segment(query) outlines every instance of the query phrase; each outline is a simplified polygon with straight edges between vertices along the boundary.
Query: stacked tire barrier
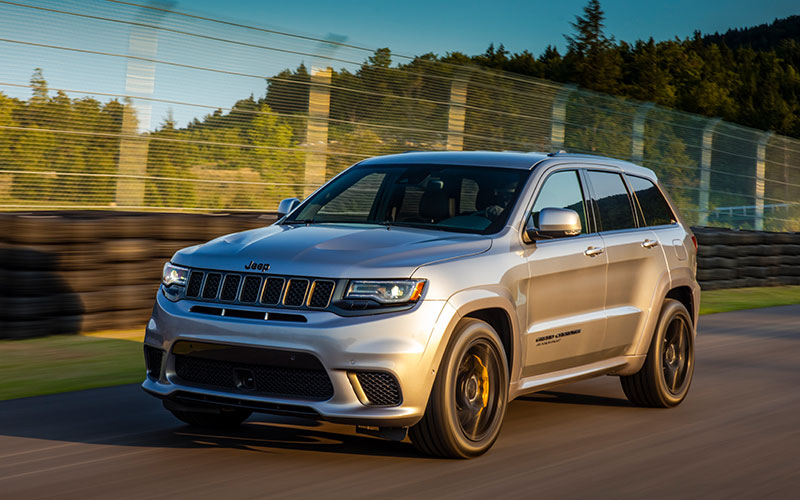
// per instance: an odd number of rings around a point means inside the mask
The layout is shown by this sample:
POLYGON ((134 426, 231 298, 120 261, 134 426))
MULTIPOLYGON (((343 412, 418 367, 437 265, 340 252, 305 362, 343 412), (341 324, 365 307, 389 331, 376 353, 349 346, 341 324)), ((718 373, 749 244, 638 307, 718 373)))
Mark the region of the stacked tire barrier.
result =
POLYGON ((697 278, 703 290, 762 286, 800 285, 800 233, 775 233, 714 228, 692 228, 699 242, 697 278))
POLYGON ((0 338, 19 338, 120 329, 143 328, 151 312, 164 263, 180 248, 207 241, 223 234, 269 225, 277 218, 271 214, 173 214, 106 212, 90 211, 17 214, 0 214, 0 338))
MULTIPOLYGON (((150 314, 164 263, 180 248, 204 242, 224 234, 270 225, 276 220, 276 214, 173 214, 87 211, 13 214, 0 214, 0 338, 19 338, 120 329, 143 328, 150 314)), ((699 241, 698 278, 703 289, 780 285, 800 285, 800 233, 774 233, 729 230, 717 228, 693 228, 699 241)))

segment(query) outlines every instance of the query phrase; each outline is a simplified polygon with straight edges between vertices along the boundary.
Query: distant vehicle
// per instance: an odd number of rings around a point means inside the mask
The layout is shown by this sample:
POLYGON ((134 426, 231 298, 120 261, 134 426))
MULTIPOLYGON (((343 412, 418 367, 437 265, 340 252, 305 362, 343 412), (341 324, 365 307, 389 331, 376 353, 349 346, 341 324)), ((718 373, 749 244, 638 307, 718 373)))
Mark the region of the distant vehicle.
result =
POLYGON ((673 407, 685 399, 692 379, 699 291, 696 279, 696 239, 669 202, 652 171, 623 161, 585 155, 475 152, 401 153, 363 161, 342 172, 304 201, 283 200, 278 211, 282 217, 275 225, 230 235, 178 251, 164 269, 163 279, 145 338, 146 379, 142 387, 182 421, 199 426, 236 426, 256 412, 296 415, 356 425, 359 432, 391 439, 409 438, 423 453, 447 457, 475 457, 487 451, 498 437, 508 400, 587 377, 617 375, 629 400, 638 406, 673 407))

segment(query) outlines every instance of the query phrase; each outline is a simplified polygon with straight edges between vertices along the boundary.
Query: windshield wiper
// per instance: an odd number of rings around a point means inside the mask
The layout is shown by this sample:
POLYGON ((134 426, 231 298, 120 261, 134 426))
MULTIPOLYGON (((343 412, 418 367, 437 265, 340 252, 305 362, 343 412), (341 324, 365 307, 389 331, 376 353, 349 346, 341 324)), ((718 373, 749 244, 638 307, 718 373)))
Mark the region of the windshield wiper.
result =
POLYGON ((334 219, 328 220, 317 220, 314 218, 309 219, 299 219, 286 221, 281 224, 304 224, 308 225, 313 224, 326 224, 330 223, 341 224, 377 224, 374 222, 365 221, 349 220, 338 220, 334 219))
POLYGON ((282 224, 306 224, 306 225, 315 223, 316 222, 313 217, 312 219, 302 219, 288 220, 283 222, 282 224))

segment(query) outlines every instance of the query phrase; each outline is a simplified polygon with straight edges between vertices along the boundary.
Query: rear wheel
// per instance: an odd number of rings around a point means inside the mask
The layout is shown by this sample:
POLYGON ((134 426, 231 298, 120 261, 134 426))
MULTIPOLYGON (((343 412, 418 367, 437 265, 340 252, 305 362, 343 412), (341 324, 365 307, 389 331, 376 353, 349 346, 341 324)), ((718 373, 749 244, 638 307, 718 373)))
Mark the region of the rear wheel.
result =
POLYGON ((430 455, 453 458, 471 458, 485 453, 493 444, 499 434, 507 403, 508 391, 508 370, 504 349, 497 333, 488 323, 475 319, 467 319, 459 324, 443 359, 422 420, 410 429, 409 434, 414 445, 422 452, 430 455))
POLYGON ((622 387, 628 399, 637 406, 666 408, 680 404, 687 395, 693 374, 694 366, 694 339, 691 318, 684 305, 676 300, 667 299, 663 305, 658 325, 654 333, 645 362, 640 371, 633 375, 620 377, 622 387))
POLYGON ((180 410, 176 410, 170 409, 169 411, 178 419, 190 425, 200 427, 217 429, 226 428, 233 428, 237 427, 249 417, 252 412, 246 410, 232 409, 220 409, 217 413, 216 411, 208 412, 180 410))

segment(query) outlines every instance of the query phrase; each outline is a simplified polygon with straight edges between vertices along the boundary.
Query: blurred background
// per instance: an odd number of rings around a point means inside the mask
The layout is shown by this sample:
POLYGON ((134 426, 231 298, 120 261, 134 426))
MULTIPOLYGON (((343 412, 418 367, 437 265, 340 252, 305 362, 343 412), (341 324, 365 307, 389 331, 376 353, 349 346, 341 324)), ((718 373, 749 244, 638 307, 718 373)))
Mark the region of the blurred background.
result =
POLYGON ((800 242, 784 234, 800 230, 800 51, 797 16, 748 29, 662 41, 619 42, 603 32, 603 13, 598 3, 589 1, 560 48, 549 45, 538 55, 491 46, 482 54, 402 55, 385 48, 365 47, 334 34, 319 36, 271 28, 242 16, 237 22, 194 11, 189 4, 104 0, 0 1, 0 270, 3 282, 0 339, 141 327, 148 317, 163 264, 176 249, 228 233, 271 224, 280 199, 305 196, 346 167, 370 156, 414 150, 470 150, 565 151, 606 155, 636 162, 656 171, 692 226, 720 228, 701 231, 701 280, 706 288, 797 284, 800 242), (730 229, 776 232, 743 235, 730 229))
MULTIPOLYGON (((491 46, 484 55, 470 58, 462 54, 406 56, 347 43, 343 36, 313 37, 205 17, 173 4, 84 0, 82 1, 0 2, 0 192, 1 210, 97 209, 203 211, 270 211, 282 197, 304 196, 344 168, 369 156, 413 150, 497 150, 586 152, 634 161, 656 170, 692 224, 771 230, 800 230, 800 140, 609 93, 635 93, 621 88, 630 77, 619 75, 601 58, 590 59, 591 43, 577 27, 569 50, 587 52, 586 71, 567 63, 553 46, 517 74, 495 70, 507 61, 524 62, 524 56, 491 46), (581 85, 529 77, 535 65, 573 67, 570 77, 581 85), (53 81, 71 81, 71 89, 49 84, 53 81), (582 72, 603 75, 584 82, 582 72), (584 87, 608 90, 607 94, 589 91, 584 87)), ((660 75, 657 68, 669 46, 627 47, 638 65, 619 63, 623 70, 650 71, 635 81, 640 96, 686 108, 689 98, 676 102, 658 93, 676 92, 675 86, 698 85, 698 109, 753 122, 745 112, 731 113, 724 108, 738 97, 722 86, 725 65, 738 59, 703 38, 695 48, 690 40, 673 45, 695 82, 643 81, 660 75), (722 64, 722 75, 710 75, 709 67, 722 64)), ((780 109, 771 110, 754 95, 736 106, 777 115, 760 122, 775 129, 800 130, 780 122, 780 109)), ((753 56, 751 67, 726 76, 754 80, 769 62, 753 56)), ((780 80, 772 98, 781 98, 780 80)))

